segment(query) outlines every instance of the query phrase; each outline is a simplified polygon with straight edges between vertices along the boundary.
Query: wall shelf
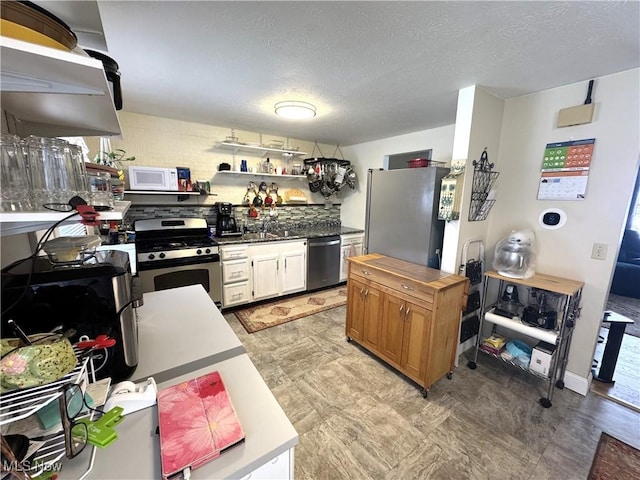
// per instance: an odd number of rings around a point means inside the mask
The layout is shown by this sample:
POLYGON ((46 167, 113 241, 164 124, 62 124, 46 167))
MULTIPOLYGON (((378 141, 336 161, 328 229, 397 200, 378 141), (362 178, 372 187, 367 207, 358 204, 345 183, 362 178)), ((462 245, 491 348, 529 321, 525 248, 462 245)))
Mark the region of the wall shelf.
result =
MULTIPOLYGON (((25 233, 46 229, 70 214, 71 212, 37 211, 39 212, 30 212, 0 213, 0 235, 3 236, 25 233)), ((99 212, 98 221, 122 220, 132 203, 128 201, 116 201, 114 210, 99 212)), ((63 222, 62 225, 76 223, 80 221, 80 216, 75 216, 63 222)))
POLYGON ((233 177, 249 176, 256 177, 256 176, 277 178, 290 179, 298 179, 302 180, 307 181, 307 175, 298 175, 280 174, 282 175, 275 174, 271 174, 251 172, 241 172, 228 170, 216 171, 216 175, 220 174, 224 176, 235 176, 233 177))
POLYGON ((296 150, 273 148, 255 145, 249 145, 227 142, 217 142, 216 147, 217 149, 231 151, 234 155, 239 152, 253 153, 257 153, 264 157, 268 155, 277 154, 296 156, 300 156, 307 155, 307 153, 296 150))
POLYGON ((161 191, 129 190, 125 190, 124 194, 133 195, 169 195, 176 196, 178 202, 186 201, 190 197, 204 195, 210 195, 205 193, 190 191, 161 191))
POLYGON ((90 57, 45 47, 7 37, 0 37, 0 55, 2 59, 1 71, 2 75, 1 97, 2 109, 7 113, 9 132, 22 136, 35 135, 48 137, 63 136, 104 136, 121 134, 120 125, 101 62, 90 57))

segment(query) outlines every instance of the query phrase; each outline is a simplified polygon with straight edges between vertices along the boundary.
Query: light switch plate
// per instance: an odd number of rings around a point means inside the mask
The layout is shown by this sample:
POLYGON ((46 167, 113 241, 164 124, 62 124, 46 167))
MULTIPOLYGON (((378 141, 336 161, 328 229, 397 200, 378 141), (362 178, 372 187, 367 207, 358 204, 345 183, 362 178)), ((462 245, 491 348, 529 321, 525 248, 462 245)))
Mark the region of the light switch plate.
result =
POLYGON ((564 127, 592 123, 595 104, 591 103, 578 106, 561 109, 558 114, 557 127, 564 127))

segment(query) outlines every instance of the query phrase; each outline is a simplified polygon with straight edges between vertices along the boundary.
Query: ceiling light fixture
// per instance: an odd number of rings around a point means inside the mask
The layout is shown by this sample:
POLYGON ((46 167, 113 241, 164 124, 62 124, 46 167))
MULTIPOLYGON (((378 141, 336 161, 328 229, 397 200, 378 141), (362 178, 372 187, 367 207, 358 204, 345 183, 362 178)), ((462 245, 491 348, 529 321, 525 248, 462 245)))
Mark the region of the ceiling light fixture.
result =
POLYGON ((275 104, 274 107, 276 115, 288 119, 299 120, 313 118, 316 114, 316 107, 310 103, 299 101, 283 101, 275 104))

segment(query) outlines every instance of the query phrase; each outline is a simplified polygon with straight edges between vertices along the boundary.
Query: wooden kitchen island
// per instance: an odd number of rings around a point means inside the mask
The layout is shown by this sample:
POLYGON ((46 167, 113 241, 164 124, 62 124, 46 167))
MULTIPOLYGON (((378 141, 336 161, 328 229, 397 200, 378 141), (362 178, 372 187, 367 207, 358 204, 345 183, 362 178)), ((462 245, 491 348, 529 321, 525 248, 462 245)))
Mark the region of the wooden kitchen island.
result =
POLYGON ((468 278, 378 254, 369 254, 346 259, 349 263, 346 327, 347 341, 354 341, 410 378, 422 387, 422 393, 425 398, 431 385, 446 375, 450 378, 453 372, 458 340, 461 314, 466 305, 469 283, 468 278))

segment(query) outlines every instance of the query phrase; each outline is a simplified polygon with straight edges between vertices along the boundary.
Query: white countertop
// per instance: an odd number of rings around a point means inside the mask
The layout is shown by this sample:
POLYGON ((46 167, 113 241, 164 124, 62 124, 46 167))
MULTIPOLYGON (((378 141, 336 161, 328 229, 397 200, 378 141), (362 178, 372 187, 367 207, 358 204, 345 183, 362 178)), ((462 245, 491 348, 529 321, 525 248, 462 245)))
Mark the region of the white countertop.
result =
POLYGON ((184 374, 246 352, 244 347, 229 325, 201 285, 194 285, 173 289, 147 293, 143 295, 144 305, 138 309, 139 363, 130 380, 137 383, 153 376, 157 384, 184 374))
MULTIPOLYGON (((245 442, 223 453, 215 459, 192 472, 191 479, 216 479, 241 478, 272 459, 298 444, 298 435, 270 390, 247 355, 243 354, 157 385, 161 389, 216 370, 220 372, 245 434, 245 442)), ((118 440, 105 450, 88 448, 79 457, 65 462, 60 478, 80 478, 87 470, 91 453, 95 451, 94 465, 86 479, 161 479, 159 436, 155 433, 158 423, 157 410, 156 406, 126 416, 123 422, 117 426, 118 440)))
MULTIPOLYGON (((160 389, 215 371, 220 372, 245 434, 245 442, 226 451, 217 458, 192 472, 192 479, 240 478, 298 444, 298 434, 248 356, 239 340, 203 288, 198 285, 144 294, 144 304, 139 310, 140 361, 131 381, 138 382, 153 375, 160 389)), ((104 450, 89 446, 76 458, 65 461, 59 479, 79 479, 90 470, 85 479, 161 479, 159 436, 155 433, 158 423, 157 406, 129 414, 116 428, 119 439, 104 450)))

